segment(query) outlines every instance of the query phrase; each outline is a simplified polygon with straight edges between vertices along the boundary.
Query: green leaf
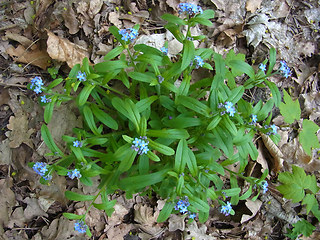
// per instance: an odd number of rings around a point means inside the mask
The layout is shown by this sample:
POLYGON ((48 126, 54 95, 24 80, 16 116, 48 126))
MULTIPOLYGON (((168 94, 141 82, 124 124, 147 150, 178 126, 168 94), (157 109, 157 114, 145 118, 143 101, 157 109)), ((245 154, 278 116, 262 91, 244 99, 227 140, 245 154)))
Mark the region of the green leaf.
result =
POLYGON ((59 149, 55 143, 47 126, 48 125, 43 124, 41 127, 41 136, 48 148, 54 153, 56 153, 63 157, 64 156, 63 152, 59 149))
POLYGON ((319 129, 318 125, 311 121, 306 119, 304 119, 302 124, 303 128, 301 132, 299 134, 299 141, 301 144, 304 150, 307 154, 311 156, 311 149, 314 148, 320 148, 320 146, 316 133, 319 129))
POLYGON ((178 104, 182 104, 184 107, 189 108, 189 109, 199 113, 207 117, 211 116, 208 114, 212 111, 211 110, 206 104, 202 103, 199 101, 193 98, 185 96, 178 96, 177 98, 177 102, 178 104))
POLYGON ((93 114, 90 108, 86 105, 85 107, 84 105, 83 112, 84 118, 88 126, 92 132, 96 135, 100 135, 100 133, 97 127, 96 128, 96 124, 94 120, 93 114))
POLYGON ((269 75, 271 73, 276 62, 276 52, 275 48, 271 48, 270 50, 269 57, 269 65, 266 75, 269 75))
POLYGON ((128 73, 129 77, 130 77, 135 80, 142 82, 150 83, 154 81, 155 80, 155 76, 151 75, 151 74, 136 72, 130 72, 128 73))
POLYGON ((85 216, 83 215, 79 215, 71 213, 63 213, 63 216, 71 220, 78 220, 83 218, 85 216))
POLYGON ((130 119, 135 126, 138 133, 140 130, 140 121, 141 117, 139 112, 136 106, 132 101, 131 99, 125 99, 125 105, 124 105, 127 111, 128 115, 127 117, 130 119))
POLYGON ((202 17, 202 15, 198 15, 198 16, 191 18, 190 21, 192 23, 198 23, 202 25, 208 26, 212 26, 212 22, 211 21, 207 19, 202 17))
POLYGON ((174 155, 175 151, 171 148, 160 143, 153 141, 150 139, 148 139, 149 143, 149 146, 153 149, 165 155, 169 156, 174 155))
POLYGON ((119 60, 116 60, 112 61, 106 61, 99 63, 97 63, 94 67, 95 71, 99 73, 105 73, 116 70, 124 69, 128 67, 127 63, 125 61, 119 60))
POLYGON ((162 130, 147 130, 147 136, 152 137, 157 137, 171 139, 179 139, 188 138, 189 136, 187 130, 183 129, 164 129, 162 130))
POLYGON ((215 12, 213 10, 209 9, 204 11, 203 12, 201 15, 198 15, 202 17, 202 18, 209 19, 214 18, 215 14, 215 12))
POLYGON ((207 188, 207 195, 210 199, 214 201, 215 200, 219 197, 218 196, 215 192, 213 188, 207 188))
POLYGON ((293 120, 299 120, 300 118, 301 111, 299 101, 297 100, 293 101, 288 93, 285 90, 283 91, 284 95, 284 103, 281 102, 279 106, 280 112, 283 116, 284 117, 284 121, 290 124, 291 124, 295 121, 293 120))
POLYGON ((195 48, 193 42, 188 40, 184 40, 184 45, 182 59, 181 69, 182 71, 188 67, 193 60, 195 56, 195 48))
POLYGON ((181 139, 178 144, 176 152, 174 167, 175 171, 180 174, 183 172, 186 164, 187 158, 189 158, 188 148, 187 143, 185 139, 181 139))
POLYGON ((302 203, 302 204, 306 204, 307 215, 308 213, 309 215, 309 213, 314 206, 318 206, 319 205, 317 199, 316 199, 314 194, 306 194, 306 195, 303 200, 302 203))
POLYGON ((109 53, 105 55, 104 60, 106 61, 114 59, 116 57, 121 54, 121 53, 124 49, 125 48, 121 45, 119 46, 118 46, 110 51, 109 53))
POLYGON ((174 24, 183 25, 187 25, 187 22, 184 20, 178 17, 171 14, 164 14, 160 17, 163 19, 168 22, 170 22, 174 24))
POLYGON ((118 130, 118 125, 116 121, 108 114, 99 108, 97 105, 93 104, 92 103, 91 108, 93 113, 96 118, 105 125, 110 128, 116 130, 118 130))
POLYGON ((221 119, 222 119, 220 115, 219 114, 217 115, 216 116, 212 118, 211 122, 208 124, 207 129, 209 131, 215 128, 219 123, 221 119))
POLYGON ((47 90, 51 89, 55 87, 61 83, 64 79, 63 78, 59 78, 57 79, 52 82, 47 86, 47 90))
POLYGON ((163 181, 169 169, 165 169, 154 173, 143 175, 141 175, 130 177, 125 178, 120 180, 119 185, 121 189, 128 190, 138 190, 148 186, 150 186, 160 182, 163 181))
POLYGON ((310 236, 312 233, 316 228, 310 223, 304 219, 300 220, 296 223, 292 224, 294 227, 293 232, 297 234, 297 236, 301 234, 302 234, 306 237, 310 236))
POLYGON ((197 197, 193 196, 189 196, 189 201, 192 206, 196 207, 199 211, 208 212, 209 212, 210 208, 208 204, 208 203, 197 197))
POLYGON ((55 96, 51 98, 51 102, 48 103, 45 108, 44 113, 44 119, 47 124, 51 121, 52 116, 55 104, 57 100, 57 97, 55 96))
POLYGON ((182 189, 184 186, 184 176, 180 175, 179 179, 177 184, 176 191, 178 195, 182 195, 182 189))
POLYGON ((240 193, 241 189, 239 188, 232 188, 230 189, 226 189, 222 190, 224 191, 226 195, 231 197, 234 196, 238 196, 240 193))
POLYGON ((171 32, 174 36, 179 42, 183 43, 185 37, 184 36, 181 32, 179 28, 179 26, 174 23, 169 23, 164 26, 164 27, 171 32))
POLYGON ((166 221, 172 212, 175 205, 175 203, 170 201, 171 202, 167 201, 162 209, 159 214, 158 219, 157 217, 157 222, 160 223, 166 221))
POLYGON ((158 99, 158 97, 156 96, 150 96, 152 97, 145 98, 136 103, 137 108, 140 113, 144 111, 148 108, 149 108, 152 103, 158 99))
POLYGON ((278 88, 275 83, 271 82, 267 80, 264 80, 265 83, 269 88, 272 94, 272 96, 274 100, 276 107, 280 107, 279 106, 281 102, 281 95, 278 88))
POLYGON ((128 171, 131 167, 136 157, 138 152, 134 150, 130 147, 126 149, 119 160, 121 161, 118 170, 122 173, 128 171))
POLYGON ((65 195, 69 200, 76 201, 90 201, 94 200, 95 196, 87 195, 79 194, 71 191, 67 191, 66 190, 65 195))
POLYGON ((250 197, 252 193, 252 186, 251 184, 249 188, 241 197, 240 195, 239 200, 244 200, 250 197))
POLYGON ((229 65, 237 71, 239 71, 247 74, 250 78, 255 79, 255 72, 253 68, 247 63, 243 61, 239 60, 231 60, 229 63, 229 65))
POLYGON ((95 85, 94 85, 89 84, 85 86, 82 90, 78 96, 77 101, 79 106, 81 106, 85 104, 91 92, 95 87, 95 85))
POLYGON ((191 149, 188 148, 187 150, 188 157, 186 158, 186 162, 189 169, 193 177, 196 177, 198 174, 198 170, 196 158, 194 154, 191 149))

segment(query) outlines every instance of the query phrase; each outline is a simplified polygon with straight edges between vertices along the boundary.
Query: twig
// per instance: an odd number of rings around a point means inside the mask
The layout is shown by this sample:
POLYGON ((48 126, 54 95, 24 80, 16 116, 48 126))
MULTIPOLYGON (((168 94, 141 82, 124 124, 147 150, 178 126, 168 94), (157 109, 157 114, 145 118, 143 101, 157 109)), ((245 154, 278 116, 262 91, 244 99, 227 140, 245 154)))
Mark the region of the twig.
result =
POLYGON ((0 82, 0 86, 11 87, 16 87, 27 88, 27 86, 25 85, 18 84, 14 84, 8 83, 0 82))
POLYGON ((0 28, 0 31, 3 31, 8 29, 13 28, 17 26, 17 24, 10 24, 12 25, 8 25, 0 28))

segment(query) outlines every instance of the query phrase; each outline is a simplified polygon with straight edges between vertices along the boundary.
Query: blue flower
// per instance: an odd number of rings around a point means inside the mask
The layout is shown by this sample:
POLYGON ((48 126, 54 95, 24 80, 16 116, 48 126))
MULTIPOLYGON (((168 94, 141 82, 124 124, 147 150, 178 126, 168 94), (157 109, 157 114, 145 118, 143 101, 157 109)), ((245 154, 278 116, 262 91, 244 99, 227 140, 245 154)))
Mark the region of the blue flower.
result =
POLYGON ((160 50, 164 55, 167 55, 168 53, 168 48, 164 47, 161 47, 160 50))
POLYGON ((178 5, 179 11, 178 9, 179 14, 185 13, 190 15, 194 15, 199 13, 202 14, 203 12, 202 8, 201 7, 194 4, 188 3, 181 3, 178 5))
POLYGON ((277 134, 277 131, 278 127, 277 126, 273 124, 274 125, 270 125, 270 127, 272 130, 272 134, 277 134))
POLYGON ((149 141, 147 141, 147 137, 146 136, 142 137, 140 135, 140 140, 139 138, 135 138, 132 142, 132 144, 131 148, 138 152, 138 154, 147 154, 147 153, 149 150, 148 145, 149 141))
POLYGON ((47 173, 49 173, 48 166, 46 163, 42 162, 37 162, 32 166, 34 167, 32 167, 35 172, 46 180, 51 180, 52 176, 47 173))
POLYGON ((74 229, 80 233, 85 233, 87 228, 87 225, 82 221, 77 221, 74 225, 74 229))
POLYGON ((181 200, 181 199, 176 203, 175 210, 179 210, 180 212, 180 213, 184 214, 184 213, 188 212, 188 211, 187 207, 191 205, 190 204, 188 200, 188 197, 185 197, 185 200, 181 200))
POLYGON ((257 115, 251 115, 251 123, 256 123, 257 121, 257 115))
POLYGON ((40 97, 41 99, 42 104, 43 103, 47 103, 51 102, 51 99, 47 98, 46 99, 46 95, 40 97))
POLYGON ((161 83, 165 80, 164 79, 161 75, 158 75, 157 78, 158 78, 158 82, 161 83))
POLYGON ((261 187, 263 191, 263 195, 264 194, 268 191, 268 185, 267 181, 263 181, 260 183, 262 183, 261 187))
POLYGON ((266 65, 262 63, 260 63, 259 67, 264 73, 266 70, 266 65))
POLYGON ((230 116, 234 116, 235 112, 236 112, 234 106, 233 108, 233 103, 231 102, 226 102, 224 105, 225 108, 227 113, 229 113, 230 116))
POLYGON ((228 201, 226 205, 221 206, 220 212, 224 214, 226 216, 228 216, 230 213, 232 209, 231 205, 232 204, 228 201))
POLYGON ((204 63, 203 59, 199 56, 195 56, 194 61, 196 61, 196 69, 198 69, 198 68, 203 66, 204 64, 204 63))
POLYGON ((68 172, 67 174, 69 178, 74 179, 76 177, 77 178, 81 178, 82 175, 81 174, 79 170, 78 169, 74 169, 74 170, 68 172))
POLYGON ((41 89, 44 84, 41 78, 41 77, 36 76, 36 78, 35 76, 32 80, 31 78, 31 82, 30 89, 34 91, 34 92, 38 94, 42 92, 42 90, 41 89))
POLYGON ((73 146, 76 147, 82 147, 82 142, 77 140, 76 140, 74 141, 73 142, 73 146))
POLYGON ((119 34, 123 37, 121 39, 127 42, 128 41, 130 40, 132 42, 138 35, 138 30, 131 28, 126 28, 128 29, 123 29, 119 30, 119 34))
POLYGON ((190 213, 189 216, 189 218, 194 219, 196 216, 196 214, 194 213, 190 213))
POLYGON ((281 67, 278 69, 282 72, 283 76, 285 76, 287 79, 292 74, 290 69, 287 65, 285 61, 280 61, 281 67))
POLYGON ((86 73, 84 72, 79 71, 77 74, 77 79, 80 81, 86 81, 86 73))

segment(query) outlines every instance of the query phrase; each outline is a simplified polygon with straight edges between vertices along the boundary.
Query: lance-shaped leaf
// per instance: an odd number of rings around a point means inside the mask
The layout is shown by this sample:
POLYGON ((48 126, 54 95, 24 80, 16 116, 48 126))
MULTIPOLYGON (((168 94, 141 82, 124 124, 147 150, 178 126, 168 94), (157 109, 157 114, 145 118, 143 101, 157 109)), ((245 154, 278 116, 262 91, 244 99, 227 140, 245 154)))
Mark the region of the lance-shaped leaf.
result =
POLYGON ((193 60, 195 56, 195 48, 193 42, 188 40, 184 40, 184 45, 182 59, 181 70, 183 70, 187 68, 193 60))
POLYGON ((187 130, 183 129, 164 129, 162 130, 147 130, 147 136, 152 137, 166 138, 171 139, 179 139, 188 138, 189 136, 187 130))
POLYGON ((69 200, 76 201, 90 201, 94 200, 95 196, 87 195, 85 195, 77 193, 71 191, 67 191, 66 190, 65 195, 69 200))
POLYGON ((209 112, 210 114, 211 110, 206 104, 202 103, 199 101, 193 98, 185 96, 180 96, 178 97, 177 98, 177 102, 178 104, 182 104, 184 107, 189 108, 189 109, 199 113, 207 117, 209 117, 209 112))
POLYGON ((60 156, 64 156, 63 152, 59 149, 55 143, 47 126, 48 125, 43 124, 41 127, 41 135, 45 143, 52 152, 55 153, 59 154, 60 156))

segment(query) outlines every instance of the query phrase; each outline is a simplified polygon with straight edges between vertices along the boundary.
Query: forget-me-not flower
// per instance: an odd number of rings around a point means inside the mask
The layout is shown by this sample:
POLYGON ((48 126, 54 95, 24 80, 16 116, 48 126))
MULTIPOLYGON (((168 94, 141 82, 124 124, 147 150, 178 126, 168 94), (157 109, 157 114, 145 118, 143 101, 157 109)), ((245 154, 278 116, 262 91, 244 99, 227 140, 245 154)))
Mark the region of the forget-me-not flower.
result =
POLYGON ((131 41, 132 42, 138 35, 138 30, 137 30, 133 28, 126 28, 128 29, 123 29, 119 30, 119 34, 123 37, 121 39, 127 42, 127 41, 131 41))
POLYGON ((46 163, 42 162, 37 162, 32 166, 34 167, 32 167, 35 172, 46 180, 51 180, 52 176, 49 174, 48 173, 49 169, 48 171, 48 165, 46 163))
POLYGON ((190 15, 194 15, 199 13, 202 14, 203 12, 202 8, 201 7, 191 3, 181 3, 178 5, 179 11, 178 9, 179 14, 185 13, 190 15))
POLYGON ((265 181, 260 182, 262 183, 261 187, 263 191, 263 195, 264 194, 268 191, 268 183, 269 182, 265 181))
POLYGON ((257 122, 257 115, 253 115, 255 114, 251 115, 251 123, 253 123, 253 124, 257 122))
POLYGON ((168 53, 168 48, 167 48, 163 46, 163 47, 160 48, 160 51, 165 55, 169 54, 168 53))
POLYGON ((260 69, 264 72, 266 71, 266 65, 262 63, 260 63, 259 68, 260 69))
POLYGON ((79 170, 78 169, 74 169, 74 170, 68 172, 67 174, 69 178, 74 179, 76 177, 77 178, 81 178, 82 175, 81 174, 79 170))
POLYGON ((146 154, 149 150, 148 146, 149 142, 150 141, 148 141, 146 136, 142 136, 144 137, 136 138, 132 141, 132 145, 131 148, 138 152, 139 155, 146 154))
POLYGON ((195 56, 194 59, 194 60, 196 63, 196 67, 194 68, 198 69, 198 68, 203 66, 204 64, 204 63, 203 59, 199 56, 195 56))
POLYGON ((85 81, 86 81, 86 77, 87 77, 85 72, 83 72, 79 71, 77 74, 77 79, 82 82, 85 81))
POLYGON ((87 225, 82 221, 77 221, 74 225, 74 229, 80 233, 85 233, 87 228, 87 225))
POLYGON ((38 94, 42 92, 42 89, 41 89, 44 84, 41 78, 42 77, 37 76, 35 77, 32 79, 31 78, 31 82, 30 89, 32 90, 36 93, 38 94))
POLYGON ((73 146, 76 147, 82 147, 82 142, 78 140, 74 140, 76 141, 73 141, 73 146))
POLYGON ((227 200, 227 204, 222 206, 221 207, 220 212, 224 214, 226 216, 228 216, 230 213, 232 209, 231 203, 228 201, 227 200))
POLYGON ((281 66, 280 67, 279 69, 282 73, 284 77, 288 78, 292 74, 290 69, 287 65, 285 61, 280 61, 281 66))

